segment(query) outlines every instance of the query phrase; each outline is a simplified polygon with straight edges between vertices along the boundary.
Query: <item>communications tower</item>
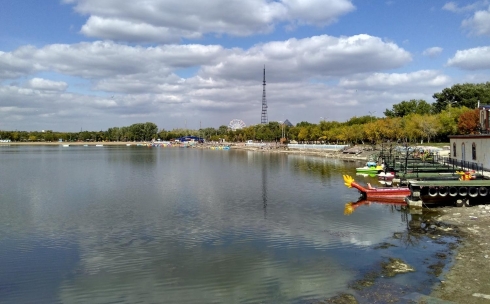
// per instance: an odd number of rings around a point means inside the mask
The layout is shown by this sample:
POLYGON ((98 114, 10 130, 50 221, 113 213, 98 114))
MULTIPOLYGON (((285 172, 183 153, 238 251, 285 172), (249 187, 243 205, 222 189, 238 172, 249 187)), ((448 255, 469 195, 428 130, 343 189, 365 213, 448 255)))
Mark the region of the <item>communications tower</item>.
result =
POLYGON ((265 66, 264 64, 263 77, 263 86, 262 105, 261 120, 261 124, 266 124, 268 123, 267 110, 266 90, 265 68, 265 66))

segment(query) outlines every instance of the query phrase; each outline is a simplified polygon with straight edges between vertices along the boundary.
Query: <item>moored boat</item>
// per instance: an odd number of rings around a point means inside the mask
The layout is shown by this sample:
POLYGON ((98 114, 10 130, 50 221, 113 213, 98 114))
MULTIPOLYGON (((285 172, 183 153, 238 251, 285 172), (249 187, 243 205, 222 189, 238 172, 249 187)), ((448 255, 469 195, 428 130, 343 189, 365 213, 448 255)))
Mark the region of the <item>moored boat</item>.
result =
POLYGON ((367 174, 374 173, 378 173, 383 171, 384 170, 384 166, 383 165, 379 165, 375 162, 367 162, 365 166, 356 168, 356 172, 361 173, 369 173, 367 174))
POLYGON ((372 200, 395 201, 404 201, 406 197, 412 193, 408 187, 398 187, 376 188, 372 187, 369 183, 366 188, 355 182, 351 176, 347 175, 343 175, 345 185, 349 188, 353 187, 359 190, 363 199, 372 200))

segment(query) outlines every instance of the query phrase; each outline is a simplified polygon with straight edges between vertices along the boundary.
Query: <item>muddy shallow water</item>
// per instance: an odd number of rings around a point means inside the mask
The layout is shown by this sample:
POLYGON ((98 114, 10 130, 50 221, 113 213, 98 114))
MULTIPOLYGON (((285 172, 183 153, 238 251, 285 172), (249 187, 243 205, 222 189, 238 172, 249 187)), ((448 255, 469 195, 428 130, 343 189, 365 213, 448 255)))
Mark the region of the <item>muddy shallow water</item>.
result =
POLYGON ((423 303, 430 293, 432 288, 439 285, 444 275, 453 264, 453 255, 461 243, 462 233, 457 226, 435 220, 442 215, 441 210, 409 215, 407 229, 393 234, 392 238, 372 248, 378 252, 380 259, 369 267, 363 270, 363 274, 358 278, 350 283, 351 292, 341 293, 334 297, 321 301, 317 303, 423 303), (413 284, 409 282, 419 279, 421 284, 413 284))
MULTIPOLYGON (((410 263, 400 259, 388 257, 383 261, 373 266, 372 270, 365 273, 363 277, 351 283, 353 292, 341 294, 317 303, 470 303, 490 303, 490 205, 479 205, 462 208, 448 207, 424 209, 424 215, 413 215, 407 230, 393 235, 393 240, 380 244, 374 249, 381 250, 380 255, 385 255, 387 250, 398 247, 400 242, 414 245, 418 243, 421 250, 435 248, 435 254, 425 258, 421 263, 410 263), (432 277, 425 282, 432 292, 427 293, 425 288, 415 289, 391 279, 397 276, 402 276, 414 271, 424 271, 432 277)), ((413 260, 407 257, 406 261, 413 260)))

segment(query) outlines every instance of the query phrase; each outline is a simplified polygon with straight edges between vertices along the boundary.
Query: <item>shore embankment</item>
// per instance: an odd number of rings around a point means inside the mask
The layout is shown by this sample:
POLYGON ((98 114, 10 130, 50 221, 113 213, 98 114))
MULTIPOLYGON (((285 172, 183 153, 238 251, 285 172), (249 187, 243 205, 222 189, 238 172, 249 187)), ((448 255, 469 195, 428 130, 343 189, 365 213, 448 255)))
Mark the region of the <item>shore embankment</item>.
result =
POLYGON ((290 148, 285 145, 276 144, 272 143, 261 146, 248 146, 242 143, 236 144, 229 146, 233 149, 236 149, 259 152, 266 153, 274 153, 295 154, 316 156, 323 157, 342 159, 348 161, 364 161, 368 160, 376 155, 380 151, 374 151, 370 149, 363 148, 359 148, 356 153, 344 153, 346 152, 341 150, 327 149, 303 148, 290 148))

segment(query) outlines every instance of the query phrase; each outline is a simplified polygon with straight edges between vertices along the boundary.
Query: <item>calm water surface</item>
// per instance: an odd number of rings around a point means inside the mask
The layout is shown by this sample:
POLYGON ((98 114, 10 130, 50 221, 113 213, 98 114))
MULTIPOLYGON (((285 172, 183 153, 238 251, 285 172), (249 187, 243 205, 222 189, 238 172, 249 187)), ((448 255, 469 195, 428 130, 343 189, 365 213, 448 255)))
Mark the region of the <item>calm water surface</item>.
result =
MULTIPOLYGON (((392 206, 377 204, 359 207, 351 216, 344 216, 344 204, 357 199, 359 193, 343 185, 342 174, 355 174, 355 167, 360 164, 315 157, 235 151, 220 151, 193 149, 126 147, 50 147, 0 146, 0 303, 300 303, 325 299, 345 291, 350 292, 349 283, 388 256, 400 256, 411 263, 421 262, 425 248, 398 243, 391 249, 380 251, 373 247, 388 240, 393 243, 393 233, 407 230, 409 215, 392 206)), ((424 273, 416 272, 392 280, 401 286, 412 286, 419 291, 427 291, 427 278, 424 273)))

